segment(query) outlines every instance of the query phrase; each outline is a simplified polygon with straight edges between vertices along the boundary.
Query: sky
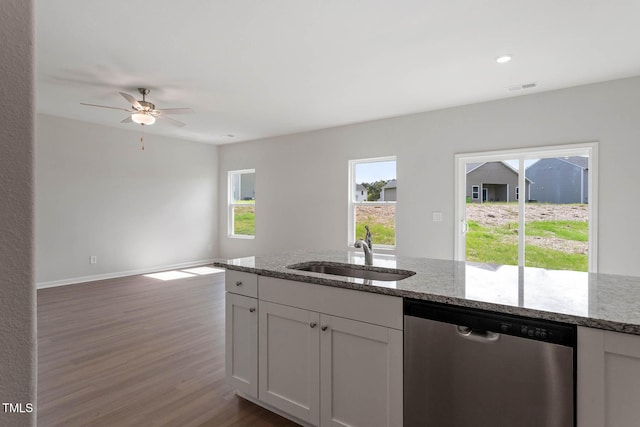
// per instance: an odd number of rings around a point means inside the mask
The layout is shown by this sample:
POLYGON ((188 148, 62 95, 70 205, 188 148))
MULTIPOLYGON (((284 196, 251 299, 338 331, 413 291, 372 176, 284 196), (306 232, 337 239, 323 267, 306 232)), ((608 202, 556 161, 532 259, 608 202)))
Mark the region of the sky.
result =
MULTIPOLYGON (((509 161, 505 161, 516 170, 520 169, 519 168, 519 160, 507 160, 509 161)), ((525 160, 525 168, 527 168, 531 165, 539 160, 540 159, 527 159, 529 160, 525 160)))
POLYGON ((360 184, 363 183, 371 183, 379 180, 383 180, 387 181, 392 179, 396 179, 396 160, 391 161, 376 162, 360 163, 356 163, 355 169, 356 183, 360 184))

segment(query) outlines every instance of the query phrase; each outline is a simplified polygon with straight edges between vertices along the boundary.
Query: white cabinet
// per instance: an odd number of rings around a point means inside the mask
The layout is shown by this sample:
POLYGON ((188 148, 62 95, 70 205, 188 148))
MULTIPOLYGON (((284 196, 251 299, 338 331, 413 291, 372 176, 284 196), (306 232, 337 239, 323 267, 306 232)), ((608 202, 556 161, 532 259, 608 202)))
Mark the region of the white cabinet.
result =
MULTIPOLYGON (((258 361, 257 357, 258 331, 258 298, 233 293, 227 291, 225 305, 225 343, 226 347, 225 368, 227 383, 233 388, 254 398, 258 398, 258 361)), ((236 286, 236 282, 246 280, 246 272, 238 275, 234 272, 226 271, 226 289, 237 290, 241 285, 236 286)), ((241 290, 245 292, 247 286, 241 290)))
POLYGON ((578 331, 577 368, 577 409, 578 427, 626 427, 639 425, 640 415, 640 336, 619 333, 579 327, 578 331))
POLYGON ((257 298, 258 294, 257 285, 258 287, 258 276, 255 274, 245 272, 229 270, 226 270, 225 275, 225 290, 232 293, 257 298))
POLYGON ((319 419, 319 328, 319 313, 264 301, 260 301, 259 360, 259 399, 285 412, 311 424, 318 425, 319 419))
POLYGON ((334 316, 320 315, 320 343, 321 425, 334 427, 363 426, 402 426, 403 414, 402 384, 403 370, 403 331, 334 316))
POLYGON ((398 298, 277 279, 259 277, 260 302, 259 341, 259 399, 278 409, 312 425, 329 426, 381 426, 396 427, 402 425, 402 379, 403 371, 402 348, 403 330, 388 326, 402 326, 402 300, 398 298), (382 324, 375 324, 343 317, 355 313, 357 317, 382 324))

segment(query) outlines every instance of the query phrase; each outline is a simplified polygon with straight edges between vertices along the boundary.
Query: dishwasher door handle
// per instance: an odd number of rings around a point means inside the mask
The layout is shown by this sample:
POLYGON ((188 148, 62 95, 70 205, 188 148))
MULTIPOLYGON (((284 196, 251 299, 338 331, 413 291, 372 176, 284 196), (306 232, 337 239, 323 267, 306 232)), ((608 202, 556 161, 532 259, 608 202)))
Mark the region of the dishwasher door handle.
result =
POLYGON ((487 343, 497 342, 500 338, 500 334, 491 331, 481 330, 475 330, 467 326, 457 325, 456 328, 457 334, 463 338, 478 342, 487 343))

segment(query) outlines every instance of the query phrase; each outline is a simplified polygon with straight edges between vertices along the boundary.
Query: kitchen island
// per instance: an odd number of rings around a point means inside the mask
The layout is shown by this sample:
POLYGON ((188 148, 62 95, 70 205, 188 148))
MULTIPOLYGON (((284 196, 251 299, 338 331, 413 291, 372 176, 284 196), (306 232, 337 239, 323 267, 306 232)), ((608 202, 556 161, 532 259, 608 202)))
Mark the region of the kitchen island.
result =
POLYGON ((271 277, 395 296, 421 299, 448 304, 557 321, 594 328, 640 335, 640 277, 542 269, 538 268, 494 265, 433 259, 380 255, 374 255, 374 267, 391 268, 414 271, 416 274, 400 281, 380 281, 329 275, 291 269, 287 266, 313 261, 321 261, 362 265, 365 261, 361 253, 349 251, 301 251, 233 259, 215 263, 219 267, 271 277))
MULTIPOLYGON (((375 255, 373 270, 394 269, 414 271, 415 275, 396 281, 367 279, 332 275, 292 269, 287 267, 320 260, 326 264, 364 264, 362 253, 347 251, 303 251, 234 259, 215 264, 227 269, 232 278, 227 284, 228 296, 239 291, 237 273, 255 281, 255 289, 242 296, 254 301, 242 300, 256 321, 245 320, 248 331, 255 330, 255 361, 244 361, 237 366, 255 366, 255 394, 243 394, 258 403, 278 409, 304 425, 329 425, 337 422, 333 414, 340 412, 340 401, 336 407, 325 408, 319 416, 313 399, 320 401, 320 393, 311 397, 310 407, 300 412, 265 402, 270 384, 265 382, 278 372, 269 372, 268 352, 275 349, 256 349, 270 340, 266 325, 270 316, 281 320, 291 313, 274 313, 291 308, 302 309, 300 325, 316 314, 322 327, 327 326, 339 319, 359 322, 346 336, 355 336, 364 325, 379 327, 369 336, 380 335, 376 340, 386 371, 384 396, 402 395, 401 375, 392 376, 394 371, 402 371, 401 350, 398 357, 398 332, 402 334, 402 298, 410 298, 527 317, 561 322, 578 326, 577 365, 577 426, 629 425, 640 417, 640 410, 634 397, 640 395, 640 336, 640 302, 640 278, 614 275, 503 266, 418 258, 375 255), (333 309, 346 301, 351 305, 355 314, 350 314, 345 306, 333 309), (368 294, 387 299, 368 302, 368 294), (324 294, 332 289, 345 294, 324 294), (371 315, 365 309, 371 305, 371 315), (262 392, 257 393, 258 382, 262 392), (258 314, 261 321, 258 329, 258 314)), ((379 396, 376 406, 385 408, 376 419, 376 425, 401 425, 402 414, 397 401, 381 401, 379 396)), ((327 364, 326 381, 341 377, 327 364)), ((324 401, 335 400, 336 390, 323 391, 324 401)), ((233 345, 233 333, 227 324, 227 346, 233 345)), ((322 348, 317 352, 326 353, 329 360, 338 356, 322 348)), ((300 390, 309 384, 296 384, 291 390, 300 390)), ((327 363, 317 357, 318 370, 327 363)), ((354 395, 354 390, 348 388, 346 396, 354 395)), ((350 366, 348 370, 356 370, 357 366, 350 366)), ((247 349, 234 354, 251 352, 247 349)), ((315 333, 313 325, 308 332, 315 333)), ((244 343, 253 341, 244 337, 244 343)), ((312 342, 316 339, 304 336, 312 342)))

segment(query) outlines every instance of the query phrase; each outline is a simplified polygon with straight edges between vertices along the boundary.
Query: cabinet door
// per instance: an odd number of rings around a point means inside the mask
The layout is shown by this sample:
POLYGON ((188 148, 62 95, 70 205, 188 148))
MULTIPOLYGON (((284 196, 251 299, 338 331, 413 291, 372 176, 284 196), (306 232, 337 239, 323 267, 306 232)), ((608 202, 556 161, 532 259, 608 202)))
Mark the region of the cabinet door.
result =
POLYGON ((321 315, 321 400, 322 404, 321 419, 323 427, 336 426, 370 427, 383 426, 392 427, 403 426, 403 331, 333 316, 321 315))
POLYGON ((235 389, 257 399, 258 393, 258 365, 257 352, 258 332, 257 299, 226 292, 226 319, 225 332, 226 356, 225 363, 227 383, 235 389))
POLYGON ((577 381, 578 427, 623 427, 639 425, 640 415, 640 336, 578 327, 578 370, 577 381))
POLYGON ((311 424, 319 425, 319 313, 268 302, 260 301, 259 342, 259 399, 285 412, 311 424))

